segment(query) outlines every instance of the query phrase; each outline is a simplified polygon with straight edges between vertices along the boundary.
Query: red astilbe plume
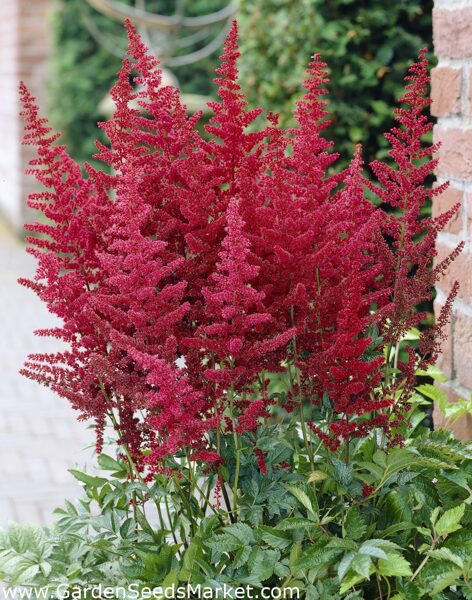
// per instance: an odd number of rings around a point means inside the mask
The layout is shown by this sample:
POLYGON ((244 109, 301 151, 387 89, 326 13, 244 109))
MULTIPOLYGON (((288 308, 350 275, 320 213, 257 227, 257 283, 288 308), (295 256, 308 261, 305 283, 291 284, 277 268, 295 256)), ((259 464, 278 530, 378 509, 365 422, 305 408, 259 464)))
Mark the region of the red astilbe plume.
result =
POLYGON ((343 178, 343 172, 328 176, 327 171, 339 157, 338 153, 328 152, 333 146, 333 142, 326 140, 321 133, 330 125, 331 121, 327 119, 328 113, 326 109, 327 102, 323 98, 327 93, 326 85, 329 81, 326 70, 327 66, 321 59, 320 55, 315 54, 306 71, 306 78, 303 85, 306 91, 302 99, 297 102, 297 107, 294 114, 299 127, 290 131, 294 135, 293 146, 293 158, 289 161, 289 165, 296 174, 294 180, 296 196, 304 198, 308 204, 314 206, 324 203, 331 192, 343 178))
POLYGON ((37 196, 44 202, 40 205, 34 196, 34 207, 41 209, 56 226, 34 225, 34 231, 51 235, 53 242, 32 238, 32 244, 49 251, 35 251, 39 264, 36 281, 29 284, 37 290, 53 312, 63 319, 65 325, 51 333, 71 343, 70 351, 53 355, 34 355, 26 365, 25 374, 41 381, 69 399, 85 418, 94 417, 97 423, 99 440, 107 416, 113 416, 122 442, 127 444, 135 459, 139 458, 142 444, 150 443, 149 425, 134 417, 138 410, 145 410, 149 388, 142 365, 137 365, 130 352, 146 352, 172 363, 177 357, 177 329, 189 307, 181 300, 187 284, 176 276, 185 258, 176 254, 175 231, 180 224, 169 209, 173 196, 168 190, 179 185, 172 178, 177 160, 195 139, 193 124, 180 106, 176 90, 159 90, 160 75, 154 71, 158 64, 148 56, 134 29, 129 27, 130 53, 140 74, 139 81, 145 88, 144 94, 150 101, 142 101, 152 118, 142 117, 139 111, 131 108, 129 103, 142 95, 133 93, 128 81, 130 63, 126 60, 112 94, 117 107, 114 117, 104 127, 111 139, 111 149, 102 146, 99 156, 116 169, 111 178, 89 167, 90 180, 83 179, 79 168, 66 154, 63 147, 53 145, 57 137, 49 137, 44 120, 40 119, 32 99, 22 88, 29 133, 25 141, 39 145, 39 158, 32 164, 45 165, 45 169, 34 171, 40 182, 54 190, 37 196), (108 198, 104 186, 113 186, 117 197, 112 203, 108 198))
MULTIPOLYGON (((311 292, 315 284, 313 259, 317 243, 316 236, 324 228, 325 212, 321 207, 327 202, 343 175, 328 176, 327 171, 337 158, 337 154, 329 154, 332 144, 323 137, 322 132, 329 123, 323 97, 327 80, 325 65, 316 55, 307 70, 307 77, 304 83, 306 93, 298 103, 295 114, 299 127, 283 133, 277 129, 277 117, 271 116, 273 125, 269 130, 270 138, 266 148, 268 173, 261 179, 262 200, 256 208, 256 218, 251 221, 251 225, 262 223, 254 244, 261 259, 261 269, 258 283, 266 294, 266 303, 277 320, 282 331, 293 326, 293 315, 295 315, 295 325, 304 324, 310 310, 311 292), (293 147, 292 156, 288 156, 287 147, 293 147)), ((298 330, 301 336, 305 329, 304 325, 298 330)))
POLYGON ((208 403, 202 392, 192 387, 184 371, 155 355, 139 352, 131 348, 129 352, 141 369, 146 373, 145 380, 148 388, 144 395, 144 402, 147 412, 146 425, 149 430, 149 452, 144 461, 155 470, 159 470, 163 459, 168 456, 173 456, 185 448, 193 453, 195 458, 203 462, 213 463, 219 461, 217 453, 207 452, 204 438, 210 429, 214 429, 218 424, 218 418, 208 412, 208 403))
POLYGON ((383 357, 369 351, 372 341, 367 332, 372 323, 369 310, 373 302, 385 302, 385 291, 378 291, 376 281, 381 269, 375 264, 380 233, 379 220, 374 207, 365 197, 359 149, 348 173, 330 177, 326 172, 338 156, 328 152, 332 144, 323 138, 322 132, 326 125, 325 103, 322 98, 326 81, 325 65, 316 56, 309 68, 305 86, 307 93, 299 103, 296 113, 300 128, 291 131, 292 140, 277 130, 274 122, 272 146, 268 145, 268 157, 271 173, 262 179, 262 187, 268 200, 257 209, 257 222, 263 223, 255 247, 264 257, 257 283, 266 293, 265 303, 282 331, 294 325, 298 328, 292 359, 301 373, 304 386, 312 396, 312 401, 317 405, 327 393, 337 415, 343 419, 351 419, 348 435, 361 432, 357 417, 363 417, 362 434, 367 435, 364 416, 387 404, 371 396, 379 380, 383 357), (294 148, 292 158, 286 158, 285 147, 291 142, 294 148), (336 186, 345 177, 345 191, 336 192, 336 186))
MULTIPOLYGON (((376 258, 376 245, 380 232, 379 216, 370 204, 365 204, 360 147, 358 149, 345 178, 345 188, 323 209, 327 217, 322 235, 317 236, 318 247, 315 253, 317 277, 317 288, 313 290, 313 302, 316 311, 311 333, 316 343, 311 343, 310 354, 306 359, 297 361, 303 376, 307 378, 311 391, 319 401, 327 394, 336 416, 330 428, 333 434, 347 439, 353 435, 367 435, 365 416, 389 404, 374 396, 381 377, 380 369, 384 361, 378 350, 371 347, 373 341, 369 331, 372 325, 371 306, 376 302, 381 302, 385 292, 376 290, 376 281, 381 270, 376 258)), ((302 339, 306 348, 309 342, 302 339)))
MULTIPOLYGON (((431 189, 427 184, 427 179, 437 166, 438 160, 432 156, 438 149, 438 145, 426 146, 421 139, 433 128, 424 110, 432 103, 427 94, 427 87, 430 80, 427 70, 426 50, 423 48, 416 63, 411 66, 405 79, 407 83, 405 93, 398 101, 404 105, 394 111, 398 125, 385 135, 391 146, 390 155, 395 163, 395 168, 379 161, 373 161, 371 167, 380 185, 369 183, 370 189, 386 204, 395 210, 386 214, 383 229, 391 248, 384 256, 383 282, 386 288, 391 290, 385 319, 381 324, 380 332, 386 343, 391 346, 398 344, 405 333, 412 327, 419 324, 427 316, 417 308, 423 302, 431 300, 434 284, 463 249, 463 242, 440 263, 433 267, 432 263, 436 254, 435 244, 437 235, 458 210, 459 204, 437 218, 422 217, 422 210, 427 200, 436 197, 446 189, 447 183, 431 189)), ((435 327, 423 334, 420 344, 421 359, 415 357, 411 348, 408 362, 398 364, 409 383, 404 390, 406 395, 415 382, 414 373, 415 367, 424 368, 436 360, 442 328, 447 321, 453 299, 457 293, 457 282, 453 288, 435 327)))
MULTIPOLYGON (((189 306, 183 300, 186 285, 185 281, 175 282, 184 259, 179 256, 170 260, 166 242, 143 235, 142 230, 146 228, 151 208, 143 200, 139 192, 141 169, 130 161, 122 168, 120 176, 116 178, 114 208, 105 235, 110 241, 106 249, 99 253, 99 257, 102 280, 100 287, 90 298, 90 319, 106 341, 107 352, 95 357, 95 362, 109 407, 116 413, 116 423, 121 442, 126 445, 138 465, 142 443, 150 443, 152 423, 126 417, 151 408, 148 403, 149 386, 144 365, 135 358, 144 354, 169 365, 169 372, 177 357, 178 332, 189 306)), ((162 367, 156 372, 165 374, 166 386, 170 376, 162 367)), ((154 373, 152 386, 157 386, 157 375, 154 373)))
POLYGON ((20 89, 26 133, 24 143, 36 147, 38 156, 29 163, 34 167, 30 171, 47 191, 31 194, 28 202, 29 206, 41 212, 48 221, 27 225, 26 229, 38 235, 26 238, 31 243, 27 251, 37 258, 38 266, 33 280, 20 279, 20 283, 33 289, 46 304, 50 312, 56 315, 63 321, 63 325, 50 330, 38 330, 37 335, 56 337, 68 343, 70 349, 53 354, 40 354, 30 355, 21 373, 49 387, 70 401, 73 407, 81 412, 83 418, 93 418, 102 426, 105 410, 103 398, 99 391, 92 356, 100 344, 87 317, 88 296, 99 285, 101 278, 96 249, 103 246, 101 226, 109 213, 109 201, 105 193, 90 181, 83 178, 79 167, 66 152, 64 146, 55 143, 59 136, 51 134, 46 119, 40 117, 34 99, 22 83, 20 89))
POLYGON ((232 26, 227 36, 220 64, 216 71, 217 77, 214 82, 218 85, 218 95, 221 100, 209 102, 209 106, 214 113, 205 129, 216 139, 209 141, 207 149, 213 157, 215 173, 220 179, 220 183, 228 185, 228 191, 221 196, 229 198, 239 193, 238 184, 236 175, 239 167, 246 162, 253 152, 252 160, 257 164, 257 159, 260 155, 255 148, 266 137, 266 130, 255 132, 246 132, 246 128, 263 112, 261 108, 246 110, 247 102, 238 82, 238 71, 236 62, 240 54, 238 48, 238 35, 237 22, 233 21, 232 26))
POLYGON ((150 208, 148 219, 144 232, 148 235, 156 235, 161 240, 168 242, 169 250, 184 255, 182 231, 186 221, 182 214, 185 204, 185 197, 180 196, 179 187, 187 188, 187 179, 195 176, 195 167, 191 170, 186 159, 199 149, 199 139, 194 127, 199 114, 189 118, 180 100, 179 92, 171 86, 161 86, 162 78, 158 60, 150 55, 134 27, 127 21, 129 41, 128 58, 124 59, 122 68, 118 75, 118 80, 110 92, 117 109, 109 121, 99 124, 110 140, 110 148, 98 143, 99 151, 94 157, 114 167, 114 174, 111 178, 111 185, 115 185, 125 165, 131 161, 141 169, 139 193, 150 208), (130 82, 131 72, 135 74, 130 82))
MULTIPOLYGON (((202 139, 199 153, 194 153, 189 159, 196 167, 189 166, 189 171, 197 174, 184 199, 184 214, 194 226, 184 237, 190 252, 186 275, 189 284, 187 296, 192 304, 188 320, 201 328, 205 325, 213 326, 212 316, 206 309, 207 299, 202 296, 218 267, 221 247, 225 234, 228 206, 237 201, 239 214, 244 222, 244 234, 252 245, 257 243, 259 232, 255 207, 264 205, 265 199, 260 182, 267 169, 266 147, 263 141, 269 129, 258 132, 248 132, 247 128, 261 112, 261 109, 248 110, 246 100, 237 81, 238 73, 236 62, 239 55, 237 40, 237 25, 234 21, 228 34, 215 81, 218 86, 219 101, 208 103, 215 113, 206 129, 213 139, 209 141, 202 139)), ((191 378, 199 372, 198 368, 201 358, 200 353, 194 344, 189 344, 184 350, 191 378)), ((260 267, 262 260, 255 252, 251 263, 260 267)), ((189 338, 194 337, 195 329, 189 328, 189 338)), ((260 331, 250 335, 264 339, 260 331)), ((201 385, 205 385, 206 379, 201 381, 201 385)), ((210 365, 215 357, 210 357, 210 365)))
MULTIPOLYGON (((92 302, 96 325, 107 331, 108 353, 100 358, 100 369, 110 377, 106 384, 107 393, 117 411, 120 438, 134 453, 133 457, 138 464, 142 444, 151 450, 147 463, 160 459, 186 445, 193 446, 214 423, 205 418, 209 400, 203 401, 203 390, 195 391, 187 379, 188 374, 176 368, 175 363, 180 356, 180 341, 188 326, 185 320, 192 306, 185 298, 188 293, 186 277, 191 271, 188 265, 185 235, 188 229, 186 203, 190 194, 189 183, 197 174, 191 170, 196 164, 192 153, 199 155, 194 129, 195 119, 188 119, 174 88, 159 88, 161 78, 157 61, 149 56, 134 28, 128 23, 130 57, 134 60, 133 69, 139 74, 133 79, 144 91, 133 92, 128 82, 131 65, 126 59, 112 94, 117 107, 113 120, 102 125, 111 138, 111 148, 103 150, 98 156, 116 168, 112 181, 116 193, 113 212, 106 230, 109 245, 99 258, 104 280, 99 293, 95 295, 92 302), (144 419, 126 420, 124 428, 120 421, 127 411, 145 414, 144 419), (133 109, 129 103, 137 99, 146 116, 133 109), (172 381, 178 393, 171 395, 172 381)), ((194 376, 191 381, 200 381, 202 377, 194 376)))
POLYGON ((218 260, 219 248, 225 233, 227 207, 231 200, 237 197, 240 205, 240 213, 248 225, 254 222, 254 213, 256 202, 263 202, 259 192, 259 178, 266 168, 261 141, 266 137, 266 130, 248 133, 247 128, 261 113, 262 109, 248 110, 246 100, 238 82, 238 71, 236 62, 239 55, 237 39, 237 24, 234 20, 225 42, 223 53, 220 57, 220 65, 216 71, 217 76, 214 80, 218 87, 219 101, 212 101, 208 103, 214 114, 205 128, 211 139, 200 139, 200 151, 189 157, 188 171, 196 175, 186 186, 189 192, 184 192, 182 211, 189 222, 185 239, 191 254, 188 264, 189 295, 193 298, 191 317, 195 320, 205 319, 204 313, 195 313, 202 305, 201 290, 206 286, 218 260))
POLYGON ((203 289, 206 316, 210 324, 201 326, 196 332, 195 339, 188 342, 214 357, 215 367, 205 370, 205 377, 217 385, 217 395, 222 396, 230 384, 236 391, 240 391, 253 382, 257 374, 263 370, 277 370, 284 354, 281 352, 293 335, 293 329, 277 335, 272 332, 273 317, 264 311, 264 293, 257 290, 251 284, 255 279, 259 269, 253 264, 254 260, 247 237, 244 231, 244 221, 240 215, 237 198, 230 202, 227 212, 226 236, 223 240, 215 273, 211 276, 212 284, 203 289))

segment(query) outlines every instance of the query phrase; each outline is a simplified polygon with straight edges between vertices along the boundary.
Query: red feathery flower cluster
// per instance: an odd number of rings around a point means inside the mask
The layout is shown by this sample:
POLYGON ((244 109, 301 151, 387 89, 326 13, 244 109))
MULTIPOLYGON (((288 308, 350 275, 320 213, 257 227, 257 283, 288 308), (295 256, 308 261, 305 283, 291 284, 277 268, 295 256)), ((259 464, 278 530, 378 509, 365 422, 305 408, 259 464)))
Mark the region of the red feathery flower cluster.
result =
MULTIPOLYGON (((385 359, 408 329, 423 319, 416 306, 431 296, 433 283, 460 250, 432 269, 435 236, 457 209, 435 219, 421 217, 421 208, 428 197, 442 193, 444 186, 429 190, 424 181, 436 166, 435 147, 424 147, 420 139, 431 127, 422 111, 426 105, 427 64, 423 52, 409 71, 407 91, 396 114, 398 125, 387 136, 396 168, 377 161, 371 165, 380 185, 364 180, 360 147, 347 171, 331 173, 337 157, 322 134, 328 124, 325 103, 326 66, 316 55, 308 68, 304 94, 295 111, 298 127, 286 131, 279 128, 277 116, 269 113, 267 125, 259 131, 247 131, 263 109, 249 110, 237 80, 237 26, 229 31, 217 76, 219 101, 209 103, 214 114, 203 137, 196 128, 200 114, 189 117, 176 89, 162 84, 157 60, 150 56, 134 28, 128 22, 129 50, 111 94, 117 108, 112 118, 101 125, 110 140, 109 147, 99 143, 96 157, 111 168, 111 173, 86 165, 85 176, 50 131, 24 84, 21 88, 26 124, 25 142, 38 148, 31 171, 47 191, 31 195, 29 204, 47 218, 31 226, 30 250, 39 263, 34 280, 21 282, 33 289, 63 323, 62 327, 37 332, 65 340, 69 350, 55 354, 31 354, 22 372, 66 397, 83 418, 95 420, 100 445, 106 423, 111 422, 137 465, 159 470, 166 458, 184 450, 190 456, 213 465, 220 462, 212 431, 237 435, 253 432, 271 413, 267 379, 274 372, 287 371, 290 379, 289 406, 303 405, 306 398, 331 416, 327 426, 310 422, 310 429, 333 449, 354 436, 364 436, 374 426, 388 433, 396 421, 397 378, 384 378, 385 359), (395 211, 385 212, 366 199, 366 186, 395 211)), ((402 400, 412 390, 414 369, 434 360, 441 332, 457 289, 456 285, 436 326, 422 337, 419 359, 411 349, 408 361, 397 364, 407 381, 402 400)), ((266 472, 264 453, 254 450, 261 472, 266 472)))

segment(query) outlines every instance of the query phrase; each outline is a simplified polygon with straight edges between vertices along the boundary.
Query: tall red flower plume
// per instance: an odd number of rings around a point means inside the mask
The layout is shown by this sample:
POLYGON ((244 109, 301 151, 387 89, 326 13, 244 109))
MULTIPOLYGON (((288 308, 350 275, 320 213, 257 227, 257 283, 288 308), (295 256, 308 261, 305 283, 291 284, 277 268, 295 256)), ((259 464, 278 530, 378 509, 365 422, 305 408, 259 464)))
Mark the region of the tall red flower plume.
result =
MULTIPOLYGON (((99 447, 106 423, 112 423, 120 443, 141 470, 157 471, 175 467, 178 454, 217 469, 221 463, 219 435, 254 436, 263 419, 269 418, 274 400, 268 396, 272 373, 286 371, 289 382, 283 406, 290 409, 307 407, 321 418, 309 427, 332 450, 375 427, 389 434, 401 416, 401 406, 411 394, 415 370, 434 361, 457 288, 455 284, 435 327, 424 332, 417 353, 410 347, 407 361, 398 361, 398 375, 387 377, 390 357, 408 329, 424 318, 417 306, 431 298, 433 284, 462 248, 432 268, 436 236, 456 209, 434 219, 421 216, 426 199, 442 192, 444 186, 430 190, 425 181, 436 165, 435 148, 422 145, 422 137, 431 127, 424 112, 428 79, 424 52, 410 69, 403 107, 396 110, 397 126, 387 135, 395 167, 376 161, 371 165, 379 184, 364 180, 360 147, 346 172, 332 174, 337 155, 323 135, 328 121, 325 100, 326 66, 317 55, 308 66, 304 96, 294 109, 298 127, 280 131, 274 113, 260 132, 250 128, 263 110, 249 110, 237 79, 237 25, 233 22, 217 71, 218 101, 209 103, 214 113, 203 137, 195 127, 200 115, 189 117, 176 89, 163 85, 158 61, 150 55, 130 22, 128 53, 111 94, 117 108, 111 119, 102 125, 110 144, 99 144, 96 157, 108 165, 101 170, 87 165, 85 176, 52 134, 26 87, 20 86, 26 124, 25 142, 38 148, 31 171, 46 190, 30 196, 29 204, 47 217, 30 227, 29 250, 39 261, 34 280, 21 282, 34 290, 63 325, 37 333, 58 337, 69 345, 62 353, 30 355, 23 372, 67 398, 83 418, 95 419, 99 447), (366 198, 365 185, 393 210, 385 213, 366 198)), ((253 446, 261 472, 266 472, 265 453, 253 446)))
MULTIPOLYGON (((384 255, 382 276, 385 288, 390 291, 385 313, 386 317, 381 323, 380 332, 389 347, 396 346, 409 329, 420 324, 427 315, 417 309, 420 304, 432 298, 432 290, 435 283, 463 248, 463 242, 440 263, 433 267, 436 252, 435 245, 437 234, 457 212, 459 204, 437 218, 423 216, 422 209, 427 201, 442 193, 448 184, 431 188, 427 180, 437 166, 438 159, 433 157, 438 145, 424 145, 423 138, 433 127, 424 111, 432 102, 427 94, 429 79, 427 68, 426 49, 419 54, 418 61, 411 66, 405 79, 407 83, 405 93, 399 100, 401 106, 394 111, 397 125, 385 135, 391 146, 390 155, 395 163, 394 167, 376 160, 370 165, 380 184, 368 183, 370 188, 382 202, 394 209, 385 214, 383 229, 385 238, 389 240, 389 248, 384 255)), ((442 329, 447 322, 458 285, 456 281, 435 328, 423 333, 420 343, 420 356, 415 357, 411 348, 408 361, 398 365, 409 381, 404 393, 406 397, 415 383, 415 368, 424 368, 436 360, 442 329)))

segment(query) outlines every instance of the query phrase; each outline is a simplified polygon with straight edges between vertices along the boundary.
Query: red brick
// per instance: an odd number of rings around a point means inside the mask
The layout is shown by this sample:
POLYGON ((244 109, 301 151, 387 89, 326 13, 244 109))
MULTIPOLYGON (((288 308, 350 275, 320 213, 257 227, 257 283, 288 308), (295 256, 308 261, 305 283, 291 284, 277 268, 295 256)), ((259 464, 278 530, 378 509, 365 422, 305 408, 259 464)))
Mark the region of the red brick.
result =
POLYGON ((431 72, 431 96, 432 100, 431 113, 435 116, 439 117, 449 114, 455 114, 460 112, 461 108, 462 69, 458 68, 444 67, 436 67, 431 72))
MULTIPOLYGON (((438 282, 438 287, 447 295, 451 289, 453 284, 457 280, 460 284, 458 298, 469 304, 472 304, 472 254, 465 248, 452 263, 449 267, 445 275, 438 282)), ((437 243, 437 256, 435 262, 436 265, 447 256, 452 250, 440 242, 437 243)))
MULTIPOLYGON (((438 358, 437 365, 445 376, 449 379, 454 378, 453 365, 453 357, 452 353, 453 343, 453 320, 454 316, 452 315, 451 321, 446 326, 443 333, 445 334, 446 338, 441 345, 441 353, 438 358)), ((435 301, 434 308, 436 319, 440 312, 442 305, 435 301)))
POLYGON ((453 335, 453 356, 455 377, 462 386, 472 389, 472 317, 458 310, 454 320, 453 335))
POLYGON ((472 192, 468 192, 465 196, 466 207, 468 218, 467 227, 467 231, 468 239, 472 241, 472 192))
MULTIPOLYGON (((433 217, 436 217, 451 209, 458 203, 462 204, 464 195, 462 191, 451 186, 440 195, 433 199, 432 212, 433 217)), ((450 221, 449 221, 444 230, 450 233, 457 234, 461 231, 462 225, 462 216, 463 210, 461 207, 450 221)))
POLYGON ((465 7, 452 10, 445 10, 439 9, 433 10, 433 37, 435 52, 440 57, 460 58, 465 57, 472 56, 472 7, 465 7))
MULTIPOLYGON (((468 415, 454 422, 449 428, 460 439, 467 441, 472 439, 472 416, 468 415)), ((462 396, 455 391, 451 386, 436 383, 436 385, 445 391, 448 397, 450 402, 455 402, 462 396)), ((434 423, 436 428, 447 426, 436 404, 434 407, 433 414, 434 423)))
POLYGON ((441 142, 441 146, 439 152, 439 164, 437 170, 437 174, 447 177, 453 177, 465 180, 472 180, 472 129, 446 128, 436 125, 434 128, 434 142, 441 142))

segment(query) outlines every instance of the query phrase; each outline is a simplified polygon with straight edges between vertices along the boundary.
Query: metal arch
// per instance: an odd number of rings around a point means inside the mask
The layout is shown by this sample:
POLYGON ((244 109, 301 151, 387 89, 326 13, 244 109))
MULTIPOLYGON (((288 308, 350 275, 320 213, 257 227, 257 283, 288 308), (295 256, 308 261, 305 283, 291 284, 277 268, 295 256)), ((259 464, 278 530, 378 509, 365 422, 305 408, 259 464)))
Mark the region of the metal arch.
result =
POLYGON ((169 57, 164 61, 167 66, 172 67, 182 66, 196 62, 210 55, 222 45, 230 26, 230 19, 228 22, 214 39, 202 48, 191 53, 185 55, 173 57, 169 57))
POLYGON ((100 12, 116 20, 123 21, 128 18, 136 25, 145 27, 149 29, 171 31, 175 29, 199 29, 224 22, 231 18, 237 11, 237 4, 231 3, 222 9, 211 14, 197 17, 182 17, 158 15, 136 7, 124 5, 116 0, 86 0, 90 5, 100 12))

